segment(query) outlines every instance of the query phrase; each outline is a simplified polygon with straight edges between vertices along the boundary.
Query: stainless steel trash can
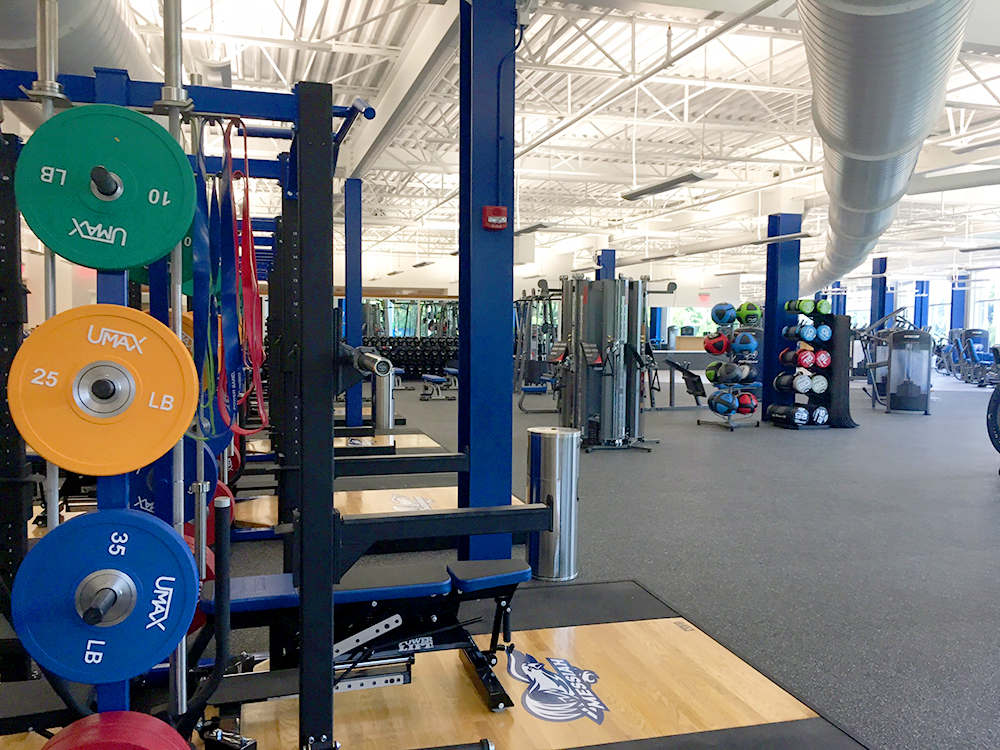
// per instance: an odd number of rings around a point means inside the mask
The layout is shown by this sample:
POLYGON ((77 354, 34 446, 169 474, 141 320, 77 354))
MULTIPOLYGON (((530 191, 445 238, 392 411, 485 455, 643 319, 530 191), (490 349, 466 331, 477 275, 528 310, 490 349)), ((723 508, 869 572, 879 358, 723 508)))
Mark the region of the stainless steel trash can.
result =
POLYGON ((561 427, 533 427, 528 430, 527 503, 548 503, 553 509, 552 531, 532 532, 529 538, 528 560, 535 578, 547 581, 568 581, 577 577, 577 544, 579 453, 581 442, 581 431, 575 428, 561 427))

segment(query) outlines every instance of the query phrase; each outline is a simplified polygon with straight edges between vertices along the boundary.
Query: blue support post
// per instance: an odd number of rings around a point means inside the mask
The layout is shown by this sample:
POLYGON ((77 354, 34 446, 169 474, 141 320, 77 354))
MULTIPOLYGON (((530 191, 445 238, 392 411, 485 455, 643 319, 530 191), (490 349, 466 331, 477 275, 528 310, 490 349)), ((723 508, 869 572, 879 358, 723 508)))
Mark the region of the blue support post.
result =
POLYGON ((889 314, 896 309, 895 302, 895 286, 887 286, 885 300, 885 314, 889 314))
POLYGON ((886 309, 887 301, 887 281, 886 276, 887 258, 875 258, 872 262, 872 275, 870 319, 869 324, 873 323, 883 317, 890 311, 886 309))
MULTIPOLYGON (((125 474, 97 477, 97 506, 102 510, 129 508, 129 476, 125 474)), ((97 271, 97 302, 103 304, 128 305, 128 271, 97 271)), ((101 711, 128 710, 130 690, 128 680, 98 686, 97 697, 98 707, 101 711)))
POLYGON ((951 303, 950 326, 951 329, 964 329, 966 326, 966 309, 968 274, 958 274, 952 283, 951 303))
POLYGON ((596 280, 615 279, 615 262, 616 258, 614 249, 602 249, 598 257, 598 264, 595 277, 596 280))
MULTIPOLYGON (((352 178, 345 181, 345 234, 346 238, 345 251, 345 323, 346 331, 345 340, 348 345, 357 347, 362 345, 362 322, 363 316, 362 291, 362 180, 352 178)), ((363 384, 359 383, 346 391, 345 424, 350 427, 360 427, 362 423, 363 384)))
POLYGON ((846 291, 841 282, 837 281, 832 284, 831 291, 831 296, 832 314, 837 315, 846 315, 846 291))
POLYGON ((660 341, 662 337, 661 329, 662 325, 662 308, 654 307, 650 309, 650 318, 648 332, 648 341, 660 341))
MULTIPOLYGON (((779 393, 773 387, 774 378, 784 369, 779 362, 778 355, 789 343, 782 337, 782 330, 785 326, 796 325, 797 315, 784 311, 785 301, 797 299, 799 291, 800 240, 768 244, 764 310, 764 334, 762 357, 762 419, 768 422, 767 408, 772 404, 792 404, 793 398, 791 394, 779 393)), ((768 216, 768 237, 775 237, 801 232, 801 215, 783 213, 768 216)))
MULTIPOLYGON (((460 167, 459 214, 459 355, 458 448, 469 453, 469 470, 459 474, 459 507, 509 505, 511 497, 512 453, 512 393, 513 373, 510 333, 511 301, 513 297, 513 232, 509 225, 502 229, 484 229, 483 212, 487 206, 506 207, 508 216, 512 215, 513 199, 514 89, 516 11, 515 0, 481 0, 460 3, 460 167)), ((466 560, 511 558, 511 534, 495 534, 466 538, 459 544, 459 558, 466 560)))
POLYGON ((915 281, 915 287, 913 321, 918 328, 923 328, 928 325, 929 309, 929 281, 915 281))

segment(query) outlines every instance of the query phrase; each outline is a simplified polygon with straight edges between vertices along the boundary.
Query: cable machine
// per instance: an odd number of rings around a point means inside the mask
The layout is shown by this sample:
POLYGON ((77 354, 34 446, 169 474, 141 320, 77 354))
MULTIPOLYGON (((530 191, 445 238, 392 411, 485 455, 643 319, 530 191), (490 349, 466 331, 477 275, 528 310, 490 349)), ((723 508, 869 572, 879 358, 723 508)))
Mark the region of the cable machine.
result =
POLYGON ((650 451, 644 436, 643 401, 656 365, 643 355, 647 334, 647 277, 636 280, 622 278, 593 281, 578 277, 564 277, 562 291, 561 332, 563 337, 553 348, 550 359, 557 371, 558 406, 561 426, 580 428, 583 432, 583 443, 587 450, 637 448, 650 451))

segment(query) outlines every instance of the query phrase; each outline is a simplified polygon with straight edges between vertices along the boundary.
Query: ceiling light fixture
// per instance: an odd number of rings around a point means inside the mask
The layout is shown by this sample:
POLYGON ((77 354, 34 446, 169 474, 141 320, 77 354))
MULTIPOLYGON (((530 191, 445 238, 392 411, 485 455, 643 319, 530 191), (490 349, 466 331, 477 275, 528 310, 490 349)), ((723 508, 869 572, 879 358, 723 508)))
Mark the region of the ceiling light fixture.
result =
POLYGON ((520 236, 540 231, 554 227, 557 224, 549 222, 539 222, 519 229, 514 232, 514 236, 520 236))
POLYGON ((394 270, 387 273, 387 276, 394 276, 403 273, 403 270, 399 269, 395 270, 394 270))
POLYGON ((413 268, 420 268, 428 266, 433 264, 435 261, 425 260, 419 262, 412 265, 413 268))
POLYGON ((674 177, 661 182, 650 185, 621 194, 621 198, 625 200, 632 201, 671 190, 686 184, 699 182, 716 177, 716 173, 690 172, 674 177))
POLYGON ((984 246, 968 248, 959 248, 959 252, 965 253, 980 252, 978 251, 996 250, 1000 249, 1000 244, 993 244, 984 246))

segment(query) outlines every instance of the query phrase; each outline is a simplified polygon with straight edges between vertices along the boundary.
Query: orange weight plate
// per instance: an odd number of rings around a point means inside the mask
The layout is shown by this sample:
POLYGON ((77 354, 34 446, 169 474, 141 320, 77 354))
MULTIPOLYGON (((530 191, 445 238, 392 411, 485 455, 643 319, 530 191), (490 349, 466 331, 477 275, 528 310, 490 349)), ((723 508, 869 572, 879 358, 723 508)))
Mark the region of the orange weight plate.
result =
POLYGON ((178 338, 164 325, 144 313, 123 306, 100 304, 74 308, 49 319, 25 340, 15 357, 8 378, 8 396, 13 419, 21 435, 44 458, 68 470, 87 475, 104 476, 132 472, 156 460, 178 442, 193 420, 198 397, 197 375, 191 356, 178 338))

